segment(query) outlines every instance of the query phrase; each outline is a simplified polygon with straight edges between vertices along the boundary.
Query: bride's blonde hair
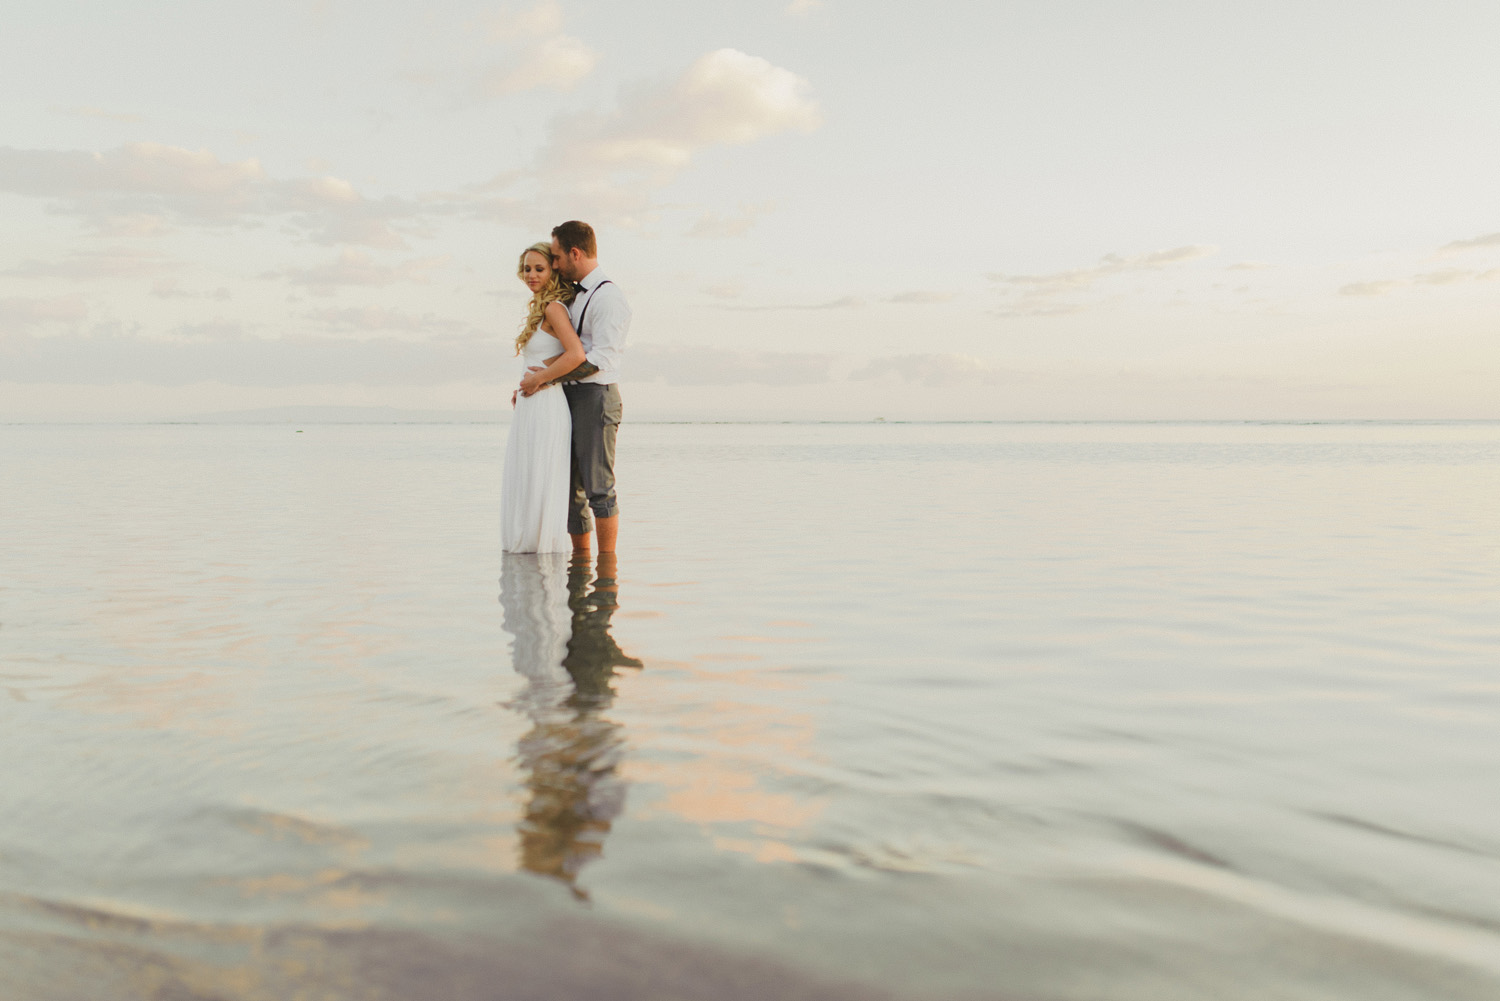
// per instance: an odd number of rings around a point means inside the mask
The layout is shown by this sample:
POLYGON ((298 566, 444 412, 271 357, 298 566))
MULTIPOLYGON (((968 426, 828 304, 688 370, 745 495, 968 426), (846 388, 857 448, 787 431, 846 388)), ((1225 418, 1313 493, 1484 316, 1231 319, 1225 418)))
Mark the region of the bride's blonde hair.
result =
MULTIPOLYGON (((540 325, 547 305, 553 302, 571 303, 576 294, 572 284, 563 280, 554 268, 546 285, 537 290, 530 300, 527 317, 515 342, 516 354, 520 354, 540 325)), ((552 249, 549 243, 538 242, 525 249, 519 256, 517 273, 518 277, 524 276, 525 258, 528 253, 536 253, 543 256, 552 267, 552 249)))

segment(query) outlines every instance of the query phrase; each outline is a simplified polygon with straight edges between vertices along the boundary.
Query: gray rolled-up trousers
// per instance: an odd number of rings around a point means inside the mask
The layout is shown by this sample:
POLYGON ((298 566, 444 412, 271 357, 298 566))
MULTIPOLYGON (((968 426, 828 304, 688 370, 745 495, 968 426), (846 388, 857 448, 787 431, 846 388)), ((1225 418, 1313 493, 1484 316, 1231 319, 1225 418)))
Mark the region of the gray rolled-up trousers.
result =
POLYGON ((616 435, 622 415, 622 402, 617 384, 564 383, 563 387, 569 404, 572 422, 571 486, 568 520, 568 533, 576 535, 593 532, 594 517, 612 517, 618 514, 614 470, 616 435))

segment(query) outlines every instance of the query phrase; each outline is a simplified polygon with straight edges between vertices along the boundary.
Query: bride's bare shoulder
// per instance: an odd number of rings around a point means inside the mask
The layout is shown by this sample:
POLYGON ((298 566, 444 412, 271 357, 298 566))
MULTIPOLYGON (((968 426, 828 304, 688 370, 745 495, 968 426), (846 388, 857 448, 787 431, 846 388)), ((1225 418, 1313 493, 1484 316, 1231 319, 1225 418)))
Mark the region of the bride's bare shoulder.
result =
POLYGON ((545 306, 543 316, 543 327, 550 333, 556 336, 562 331, 572 331, 572 325, 569 311, 567 305, 560 301, 552 301, 545 306))
POLYGON ((560 326, 568 321, 568 313, 567 306, 559 301, 553 301, 545 304, 539 326, 542 331, 555 336, 560 326))

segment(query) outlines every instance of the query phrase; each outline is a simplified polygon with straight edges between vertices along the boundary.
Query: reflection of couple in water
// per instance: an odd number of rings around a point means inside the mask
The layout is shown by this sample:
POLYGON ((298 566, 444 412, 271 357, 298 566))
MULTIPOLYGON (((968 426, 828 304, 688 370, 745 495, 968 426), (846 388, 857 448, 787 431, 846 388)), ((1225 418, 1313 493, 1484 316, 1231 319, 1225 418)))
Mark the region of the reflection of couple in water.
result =
POLYGON ((583 897, 575 882, 581 868, 600 854, 605 836, 623 807, 625 787, 617 772, 623 749, 621 727, 603 716, 613 699, 612 681, 617 667, 641 668, 642 661, 626 656, 610 635, 611 620, 618 606, 617 558, 614 553, 600 553, 595 564, 586 551, 572 555, 506 553, 503 563, 500 594, 504 628, 514 637, 512 661, 529 683, 513 704, 533 719, 534 727, 519 741, 518 756, 528 795, 520 832, 520 864, 529 871, 562 879, 583 897))

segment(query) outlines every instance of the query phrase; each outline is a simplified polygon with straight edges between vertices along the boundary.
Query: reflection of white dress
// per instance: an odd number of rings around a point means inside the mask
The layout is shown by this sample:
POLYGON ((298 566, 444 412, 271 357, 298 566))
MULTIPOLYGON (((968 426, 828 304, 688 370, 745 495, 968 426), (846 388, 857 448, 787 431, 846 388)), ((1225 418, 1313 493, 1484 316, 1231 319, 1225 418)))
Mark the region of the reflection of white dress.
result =
POLYGON ((560 704, 573 687, 563 665, 572 628, 572 613, 568 603, 567 576, 569 557, 562 554, 506 554, 502 559, 501 589, 500 600, 503 616, 503 628, 513 636, 512 661, 515 670, 531 682, 522 706, 533 715, 560 704))
MULTIPOLYGON (((518 396, 508 438, 501 495, 502 547, 507 552, 566 552, 572 548, 567 529, 568 499, 570 480, 571 416, 561 385, 551 385, 529 396, 518 396)), ((563 347, 555 337, 538 328, 526 345, 523 357, 524 367, 543 366, 547 358, 562 352, 563 347)))

